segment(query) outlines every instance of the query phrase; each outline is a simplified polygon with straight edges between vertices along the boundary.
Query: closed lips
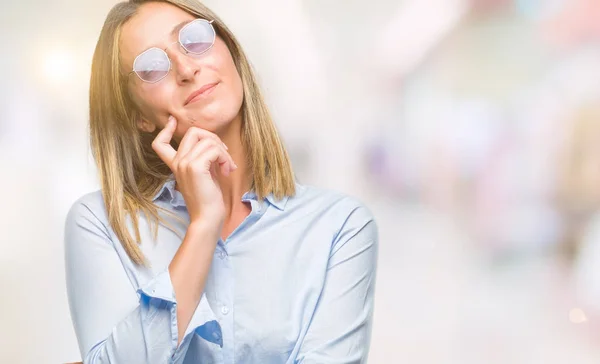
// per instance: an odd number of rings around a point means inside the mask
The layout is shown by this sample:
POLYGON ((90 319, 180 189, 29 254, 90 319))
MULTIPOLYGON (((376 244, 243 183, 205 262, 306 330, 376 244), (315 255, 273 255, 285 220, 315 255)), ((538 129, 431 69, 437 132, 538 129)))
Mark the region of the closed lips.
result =
POLYGON ((210 83, 203 86, 199 89, 191 93, 186 100, 184 104, 185 106, 189 103, 196 97, 211 89, 219 83, 217 82, 213 82, 215 83, 210 83))

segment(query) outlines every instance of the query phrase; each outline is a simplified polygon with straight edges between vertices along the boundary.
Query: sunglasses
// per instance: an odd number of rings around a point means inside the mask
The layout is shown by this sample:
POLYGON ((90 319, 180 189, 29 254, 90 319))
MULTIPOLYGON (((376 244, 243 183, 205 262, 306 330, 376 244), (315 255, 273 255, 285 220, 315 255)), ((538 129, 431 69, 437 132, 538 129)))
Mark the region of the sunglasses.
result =
MULTIPOLYGON (((196 19, 185 25, 179 32, 178 41, 171 44, 179 43, 187 54, 200 55, 206 52, 213 46, 216 37, 216 33, 212 24, 213 20, 209 21, 204 19, 196 19)), ((149 83, 155 83, 165 78, 171 69, 171 61, 166 52, 166 48, 162 49, 154 47, 143 52, 136 57, 133 64, 133 69, 128 75, 134 73, 143 81, 149 83)))

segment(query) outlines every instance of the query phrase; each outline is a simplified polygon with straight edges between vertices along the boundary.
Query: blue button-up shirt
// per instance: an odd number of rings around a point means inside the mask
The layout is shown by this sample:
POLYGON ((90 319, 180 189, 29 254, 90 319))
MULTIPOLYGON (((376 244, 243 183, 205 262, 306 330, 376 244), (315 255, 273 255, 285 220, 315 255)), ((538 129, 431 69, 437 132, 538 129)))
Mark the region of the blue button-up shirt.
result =
MULTIPOLYGON (((182 363, 186 364, 233 363, 263 364, 276 363, 362 363, 366 361, 370 339, 378 241, 377 226, 370 211, 355 199, 342 194, 297 184, 297 194, 277 201, 271 195, 260 201, 249 191, 241 199, 251 204, 252 212, 224 241, 218 241, 202 298, 179 346, 176 310, 177 302, 167 267, 182 241, 172 230, 159 226, 157 241, 153 241, 147 219, 140 213, 141 249, 150 264, 146 266, 135 265, 129 258, 107 221, 107 215, 100 191, 87 194, 74 203, 67 216, 65 234, 67 287, 72 318, 84 363, 182 363)), ((189 217, 182 195, 174 188, 175 180, 169 180, 155 197, 154 203, 170 210, 189 222, 189 217)), ((187 226, 167 215, 163 215, 183 236, 187 226)))

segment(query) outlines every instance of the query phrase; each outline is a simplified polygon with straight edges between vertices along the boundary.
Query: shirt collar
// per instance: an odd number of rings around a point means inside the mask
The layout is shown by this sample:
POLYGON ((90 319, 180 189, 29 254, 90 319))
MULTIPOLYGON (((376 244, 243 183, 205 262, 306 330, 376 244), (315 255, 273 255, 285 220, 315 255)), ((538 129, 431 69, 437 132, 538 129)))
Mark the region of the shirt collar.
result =
POLYGON ((284 196, 281 200, 276 200, 272 193, 265 197, 269 203, 274 206, 281 211, 283 211, 284 210, 286 205, 289 198, 288 196, 284 196))
MULTIPOLYGON (((172 204, 176 202, 177 195, 175 188, 176 181, 173 174, 171 174, 168 179, 163 185, 153 198, 153 201, 164 198, 169 199, 172 204)), ((285 195, 282 199, 278 200, 272 195, 274 194, 270 194, 264 198, 269 204, 277 208, 278 210, 283 211, 289 199, 289 197, 285 195)), ((251 191, 247 191, 242 197, 242 201, 251 199, 256 201, 257 197, 255 193, 251 191)))
POLYGON ((152 201, 156 201, 158 199, 164 197, 168 197, 172 202, 175 196, 175 179, 173 174, 171 174, 168 179, 163 185, 159 191, 155 194, 152 200, 152 201))
MULTIPOLYGON (((288 196, 284 196, 282 199, 278 200, 272 195, 274 194, 270 194, 264 198, 261 204, 262 205, 266 201, 271 205, 278 209, 278 210, 282 211, 284 210, 286 205, 289 198, 288 196)), ((247 191, 242 197, 242 201, 247 201, 252 200, 257 201, 257 196, 254 192, 250 191, 247 191)))

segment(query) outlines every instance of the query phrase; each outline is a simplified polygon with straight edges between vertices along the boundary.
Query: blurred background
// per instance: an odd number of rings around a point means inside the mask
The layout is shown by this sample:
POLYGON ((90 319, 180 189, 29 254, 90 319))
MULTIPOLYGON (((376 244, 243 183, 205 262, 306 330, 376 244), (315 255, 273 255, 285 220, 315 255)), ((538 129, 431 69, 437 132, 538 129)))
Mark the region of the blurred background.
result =
MULTIPOLYGON (((600 1, 596 0, 302 0, 205 0, 237 34, 254 65, 301 182, 339 190, 359 197, 373 210, 380 227, 380 254, 370 363, 471 364, 556 363, 583 364, 600 362, 600 1)), ((0 158, 3 207, 0 217, 0 363, 61 363, 80 359, 68 309, 64 279, 63 226, 68 207, 81 195, 99 188, 89 148, 87 130, 88 87, 91 57, 104 17, 116 1, 24 0, 3 3, 0 12, 0 158)))

